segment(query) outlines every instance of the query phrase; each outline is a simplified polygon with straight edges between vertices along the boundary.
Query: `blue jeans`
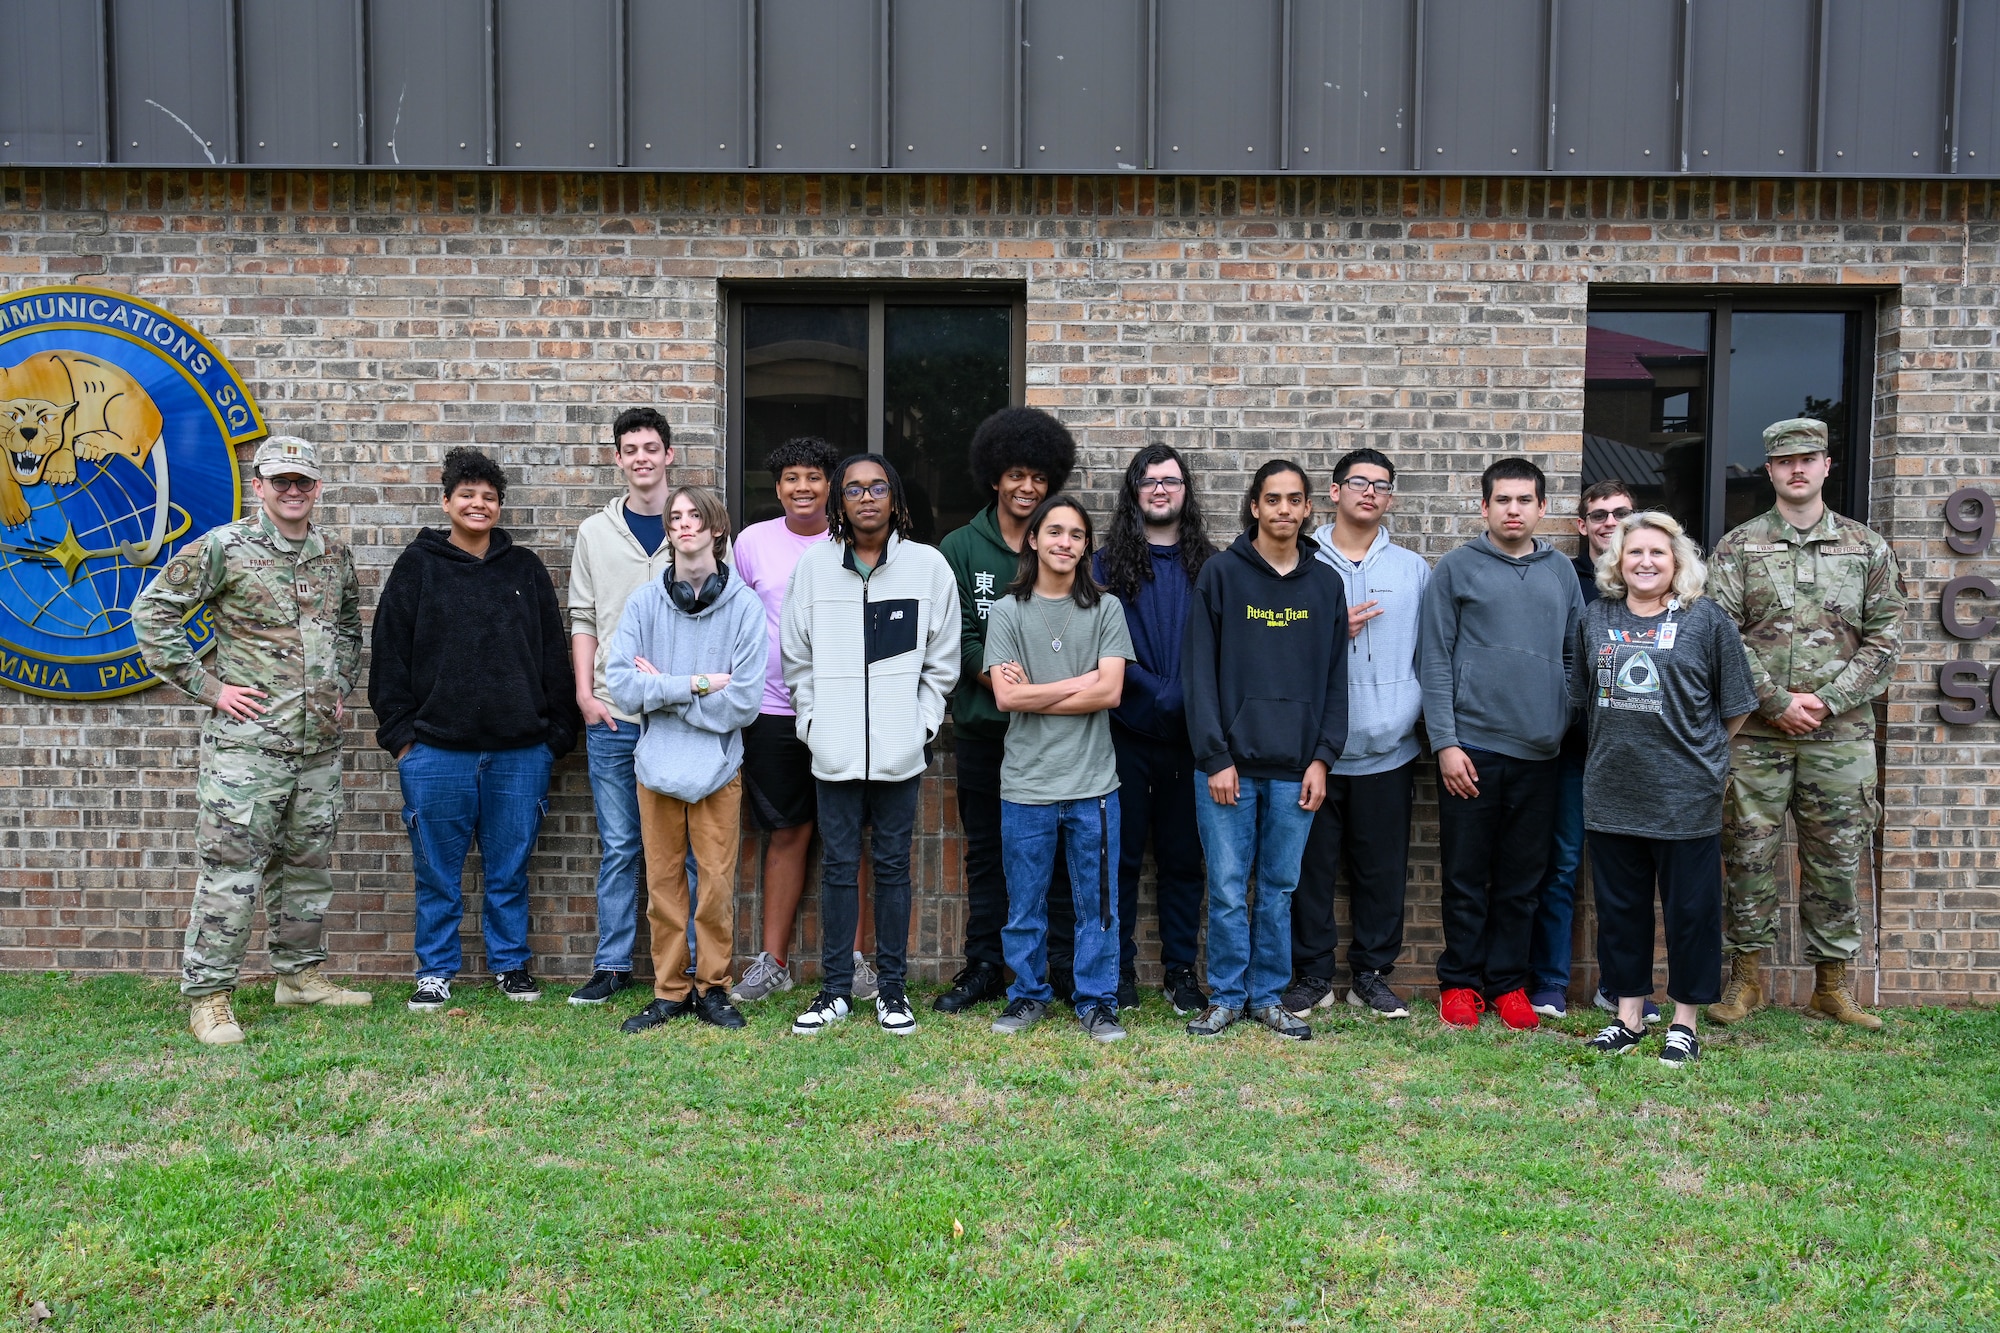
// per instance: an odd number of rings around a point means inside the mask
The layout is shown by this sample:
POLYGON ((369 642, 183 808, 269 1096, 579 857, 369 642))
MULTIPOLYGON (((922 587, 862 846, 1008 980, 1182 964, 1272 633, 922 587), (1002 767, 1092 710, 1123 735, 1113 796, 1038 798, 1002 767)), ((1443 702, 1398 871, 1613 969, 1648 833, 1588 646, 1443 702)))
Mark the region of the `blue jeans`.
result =
POLYGON ((1291 976, 1291 897, 1296 887, 1314 815, 1299 806, 1301 782, 1275 779, 1240 778, 1238 800, 1233 806, 1218 805, 1209 794, 1205 773, 1194 773, 1196 815, 1208 868, 1208 976, 1213 1004, 1239 1010, 1275 1006, 1291 976), (1249 904, 1249 882, 1254 871, 1257 882, 1256 903, 1249 904))
POLYGON ((1120 941, 1116 879, 1111 863, 1121 842, 1118 792, 1104 796, 1036 806, 1002 800, 1002 850, 1008 896, 1008 916, 1003 932, 1005 960, 1016 976, 1008 991, 1010 1000, 1027 999, 1050 1004, 1056 997, 1048 982, 1049 892, 1060 830, 1075 906, 1072 1003, 1079 1013, 1096 1004, 1116 1013, 1120 968, 1120 941))
POLYGON ((443 750, 417 742, 396 765, 404 801, 403 818, 411 839, 415 872, 417 977, 452 978, 463 963, 458 929, 464 913, 462 882, 465 858, 475 837, 482 854, 484 894, 481 922, 488 970, 495 974, 527 967, 532 957, 527 940, 529 919, 528 864, 545 810, 553 757, 545 745, 490 752, 443 750))
MULTIPOLYGON (((600 723, 587 726, 585 739, 601 856, 596 886, 598 941, 592 969, 630 973, 635 945, 639 888, 637 866, 643 847, 640 824, 634 756, 642 728, 640 724, 621 721, 616 731, 600 723)), ((691 850, 687 861, 691 924, 697 873, 691 850)), ((689 929, 690 961, 695 956, 692 923, 689 929)))
POLYGON ((1530 975, 1532 992, 1553 991, 1566 993, 1569 985, 1572 957, 1575 884, 1584 844, 1583 799, 1584 758, 1564 755, 1558 765, 1559 786, 1549 866, 1539 888, 1540 898, 1532 926, 1530 975))

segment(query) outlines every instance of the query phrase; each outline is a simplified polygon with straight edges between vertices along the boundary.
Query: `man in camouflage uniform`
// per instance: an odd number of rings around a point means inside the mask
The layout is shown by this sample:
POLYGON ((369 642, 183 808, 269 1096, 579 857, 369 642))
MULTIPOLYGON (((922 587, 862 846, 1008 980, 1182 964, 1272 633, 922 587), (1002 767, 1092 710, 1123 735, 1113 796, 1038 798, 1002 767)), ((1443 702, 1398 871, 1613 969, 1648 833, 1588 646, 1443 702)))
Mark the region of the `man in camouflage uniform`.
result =
POLYGON ((315 445, 293 437, 269 437, 258 447, 252 467, 258 512, 210 531, 180 550, 138 598, 131 612, 141 650, 152 672, 215 709, 203 730, 197 790, 199 875, 184 944, 182 992, 194 999, 189 1028, 206 1045, 244 1040, 230 1003, 248 943, 258 887, 263 888, 278 1005, 364 1006, 373 998, 320 977, 323 920, 331 894, 330 851, 342 802, 340 735, 345 697, 358 680, 361 648, 358 583, 349 547, 310 518, 322 480, 315 445), (183 625, 206 604, 214 608, 216 651, 211 670, 188 645, 183 625))
POLYGON ((1799 911, 1817 981, 1807 1012, 1856 1026, 1879 1029, 1881 1020, 1856 1006, 1846 972, 1861 945, 1856 908, 1858 870, 1878 817, 1872 700, 1884 691, 1897 662, 1905 600, 1896 559, 1884 540, 1865 526, 1828 510, 1821 495, 1829 470, 1826 424, 1816 419, 1779 420, 1765 430, 1766 468, 1778 495, 1775 508, 1730 532, 1716 547, 1707 591, 1741 628, 1761 704, 1732 742, 1723 836, 1727 889, 1724 942, 1733 967, 1721 1000, 1707 1014, 1721 1025, 1741 1021, 1764 1003, 1758 959, 1775 942, 1776 862, 1788 808, 1794 824, 1801 877, 1799 911))

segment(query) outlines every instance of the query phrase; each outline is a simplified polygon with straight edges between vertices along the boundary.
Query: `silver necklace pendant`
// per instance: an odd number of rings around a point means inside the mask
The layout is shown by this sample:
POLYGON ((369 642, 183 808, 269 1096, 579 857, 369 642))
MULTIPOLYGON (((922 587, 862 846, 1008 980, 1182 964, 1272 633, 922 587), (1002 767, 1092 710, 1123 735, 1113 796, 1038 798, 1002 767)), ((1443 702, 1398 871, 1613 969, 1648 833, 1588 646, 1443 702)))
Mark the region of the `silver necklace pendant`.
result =
POLYGON ((1060 636, 1051 638, 1051 650, 1059 654, 1062 647, 1060 636))

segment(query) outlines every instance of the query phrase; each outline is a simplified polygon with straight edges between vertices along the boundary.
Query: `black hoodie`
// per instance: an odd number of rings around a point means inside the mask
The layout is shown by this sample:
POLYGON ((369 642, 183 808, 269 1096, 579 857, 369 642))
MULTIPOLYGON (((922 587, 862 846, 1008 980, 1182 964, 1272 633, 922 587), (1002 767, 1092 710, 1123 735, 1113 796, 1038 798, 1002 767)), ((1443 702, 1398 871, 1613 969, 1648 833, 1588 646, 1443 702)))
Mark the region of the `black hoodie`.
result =
POLYGON ((1197 580, 1184 636, 1181 667, 1189 735, 1199 768, 1211 775, 1234 764, 1242 777, 1298 781, 1314 759, 1333 764, 1345 744, 1347 725, 1347 608, 1341 577, 1316 558, 1317 545, 1310 537, 1300 537, 1297 565, 1282 576, 1258 552, 1247 530, 1225 551, 1207 562, 1197 580))
POLYGON ((513 544, 507 531, 495 528, 483 559, 449 543, 447 533, 428 527, 402 553, 383 587, 374 617, 368 699, 378 719, 377 742, 393 755, 415 741, 450 750, 499 751, 545 743, 559 759, 573 747, 580 723, 569 647, 550 574, 535 553, 513 544))

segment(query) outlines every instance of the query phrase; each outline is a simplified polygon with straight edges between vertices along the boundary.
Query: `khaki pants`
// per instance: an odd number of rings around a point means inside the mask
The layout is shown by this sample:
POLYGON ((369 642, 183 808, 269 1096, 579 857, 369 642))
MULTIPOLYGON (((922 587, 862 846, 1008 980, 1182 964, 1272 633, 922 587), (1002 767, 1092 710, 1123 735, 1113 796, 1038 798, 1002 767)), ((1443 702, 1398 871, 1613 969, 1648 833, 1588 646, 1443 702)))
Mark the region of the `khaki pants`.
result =
POLYGON ((704 991, 720 986, 726 994, 732 983, 734 893, 740 840, 741 775, 693 805, 640 786, 638 793, 641 828, 647 868, 648 917, 655 974, 655 996, 678 1002, 689 997, 687 927, 690 906, 684 863, 691 844, 697 862, 698 886, 694 925, 697 938, 697 986, 704 991))

